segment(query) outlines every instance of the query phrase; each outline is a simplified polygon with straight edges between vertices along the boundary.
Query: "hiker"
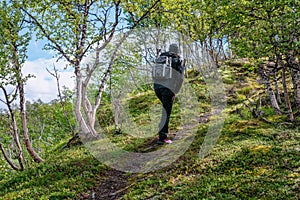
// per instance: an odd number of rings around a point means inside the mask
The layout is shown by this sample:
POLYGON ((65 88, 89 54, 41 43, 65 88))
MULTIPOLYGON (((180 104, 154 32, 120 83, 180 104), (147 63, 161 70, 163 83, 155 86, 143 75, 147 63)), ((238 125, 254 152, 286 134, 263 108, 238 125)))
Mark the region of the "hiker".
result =
POLYGON ((154 84, 154 90, 156 95, 162 103, 162 114, 158 132, 159 138, 157 142, 158 144, 162 144, 166 143, 169 144, 173 142, 168 138, 168 126, 174 100, 182 85, 183 79, 183 63, 178 54, 179 52, 178 46, 175 44, 170 44, 168 52, 161 53, 159 57, 156 60, 156 62, 153 68, 152 76, 154 84))

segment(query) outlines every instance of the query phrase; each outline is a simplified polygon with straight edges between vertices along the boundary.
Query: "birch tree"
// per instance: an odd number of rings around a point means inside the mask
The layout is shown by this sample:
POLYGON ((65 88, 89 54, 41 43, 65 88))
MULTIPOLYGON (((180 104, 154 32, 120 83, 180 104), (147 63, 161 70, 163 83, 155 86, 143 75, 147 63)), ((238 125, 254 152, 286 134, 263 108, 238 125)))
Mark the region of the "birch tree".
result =
MULTIPOLYGON (((288 83, 287 84, 288 76, 287 70, 289 67, 293 78, 294 92, 295 96, 294 97, 295 103, 299 110, 299 102, 297 90, 298 87, 299 77, 295 76, 299 70, 297 66, 299 66, 299 51, 297 47, 299 42, 298 40, 300 32, 299 31, 299 6, 299 2, 295 1, 289 1, 282 0, 278 1, 273 1, 266 3, 263 1, 246 2, 241 4, 242 6, 238 9, 244 16, 246 23, 241 24, 245 26, 244 30, 239 32, 240 36, 236 41, 236 47, 243 50, 242 55, 261 60, 266 58, 270 61, 275 61, 281 71, 283 93, 287 112, 289 114, 290 122, 294 120, 292 105, 290 101, 288 83), (289 60, 294 60, 293 64, 289 65, 289 60), (248 44, 245 44, 246 40, 248 44)), ((270 69, 274 71, 278 69, 270 69)))
MULTIPOLYGON (((257 67, 257 71, 267 85, 266 92, 276 113, 288 113, 292 122, 293 118, 293 112, 296 108, 299 112, 299 94, 300 90, 299 81, 299 38, 300 34, 299 29, 300 6, 299 1, 280 0, 276 1, 251 0, 231 1, 224 0, 216 1, 210 0, 196 1, 198 0, 190 1, 181 0, 179 1, 165 1, 164 7, 167 12, 163 14, 168 17, 175 27, 188 35, 194 40, 200 43, 202 47, 208 50, 212 58, 216 61, 221 58, 226 58, 232 54, 238 58, 250 58, 259 67, 261 63, 276 62, 277 68, 263 69, 269 71, 275 71, 275 73, 262 73, 262 68, 257 67), (273 84, 271 81, 273 74, 282 74, 281 79, 282 87, 276 86, 276 93, 285 95, 283 99, 286 106, 286 111, 282 111, 276 110, 281 106, 277 100, 273 98, 273 84), (293 88, 289 88, 289 78, 291 74, 292 80, 293 88), (291 89, 294 94, 293 98, 289 97, 291 89), (281 93, 278 88, 284 88, 281 93), (296 105, 295 109, 291 106, 296 105)), ((280 100, 279 96, 276 97, 280 100)))
POLYGON ((19 163, 19 167, 15 165, 11 159, 7 156, 2 143, 0 145, 1 151, 9 165, 16 170, 24 170, 24 152, 21 143, 19 132, 23 133, 23 139, 27 150, 30 156, 37 162, 42 162, 43 160, 36 152, 33 147, 28 133, 25 104, 25 87, 24 87, 26 80, 31 76, 24 76, 22 73, 22 68, 26 58, 27 47, 30 39, 30 34, 25 29, 25 24, 24 17, 21 12, 8 1, 1 1, 0 16, 1 14, 0 27, 1 38, 0 43, 0 65, 0 87, 3 93, 3 99, 0 100, 7 106, 9 119, 8 125, 10 128, 9 133, 12 137, 17 149, 17 159, 19 163), (19 107, 21 119, 21 131, 16 119, 16 110, 11 107, 15 102, 19 101, 19 107))
POLYGON ((31 23, 35 26, 39 39, 47 39, 48 43, 44 49, 54 50, 58 56, 64 58, 74 70, 76 81, 76 94, 75 111, 76 117, 82 132, 86 133, 97 134, 94 128, 95 122, 95 116, 101 100, 101 96, 108 77, 113 66, 114 55, 128 34, 144 19, 153 11, 159 0, 140 1, 140 0, 131 1, 115 0, 110 1, 100 0, 56 0, 52 1, 46 0, 39 1, 35 0, 29 2, 25 0, 19 4, 22 11, 28 15, 31 23), (117 44, 105 71, 101 79, 101 83, 98 89, 96 100, 92 103, 87 96, 87 87, 93 74, 98 67, 101 60, 101 53, 112 40, 115 34, 122 32, 126 32, 117 44), (83 62, 85 57, 91 53, 95 53, 94 62, 84 65, 83 62), (142 5, 144 9, 139 9, 139 12, 135 12, 135 8, 142 5), (129 26, 126 25, 129 19, 134 23, 129 26))

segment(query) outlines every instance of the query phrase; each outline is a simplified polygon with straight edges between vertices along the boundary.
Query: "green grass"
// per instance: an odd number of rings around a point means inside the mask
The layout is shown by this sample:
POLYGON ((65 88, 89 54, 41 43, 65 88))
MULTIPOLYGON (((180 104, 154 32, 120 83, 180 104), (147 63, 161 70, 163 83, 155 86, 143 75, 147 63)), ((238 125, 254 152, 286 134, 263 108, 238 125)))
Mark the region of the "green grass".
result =
POLYGON ((69 198, 74 200, 79 192, 83 192, 97 183, 97 174, 101 172, 105 167, 91 156, 84 147, 72 147, 71 149, 52 152, 52 156, 49 156, 44 163, 34 165, 22 172, 11 172, 11 175, 0 181, 0 199, 65 199, 69 198))
MULTIPOLYGON (((196 136, 191 146, 176 162, 165 168, 144 174, 128 174, 129 180, 129 186, 122 198, 127 200, 142 199, 271 199, 299 199, 300 163, 299 150, 300 132, 298 126, 284 123, 285 118, 281 116, 275 116, 271 108, 262 108, 267 119, 276 124, 268 124, 257 119, 253 119, 248 109, 244 107, 242 103, 244 99, 254 95, 260 88, 250 74, 246 77, 240 77, 241 71, 231 71, 226 68, 224 75, 227 90, 234 86, 235 94, 229 98, 230 103, 226 109, 228 114, 220 137, 213 149, 204 159, 199 159, 199 151, 207 132, 209 124, 199 124, 196 136), (245 83, 240 83, 236 78, 243 79, 245 83)), ((0 199, 77 199, 79 194, 87 193, 97 186, 102 179, 98 176, 105 176, 103 172, 111 169, 105 166, 91 156, 84 146, 73 146, 69 149, 60 149, 65 142, 54 147, 47 157, 44 163, 33 165, 22 172, 6 171, 1 163, 0 182, 0 199)), ((125 134, 114 134, 112 126, 113 121, 110 105, 105 105, 99 114, 101 120, 101 126, 107 126, 107 135, 112 141, 128 151, 136 151, 136 147, 141 148, 148 138, 138 138, 125 134)), ((129 111, 138 124, 146 124, 149 119, 148 113, 151 105, 158 102, 152 92, 136 93, 129 100, 129 111)), ((194 85, 199 98, 199 113, 205 113, 210 111, 209 97, 202 79, 190 76, 190 82, 194 85)), ((181 114, 180 109, 175 104, 170 126, 173 131, 178 129, 181 114)), ((199 75, 193 71, 189 74, 199 75)))
POLYGON ((233 120, 232 122, 226 122, 222 135, 218 143, 206 158, 200 160, 197 153, 206 131, 205 127, 199 129, 196 139, 191 147, 177 162, 165 169, 148 174, 142 175, 139 179, 135 180, 136 184, 129 190, 123 199, 145 199, 154 197, 158 199, 297 199, 299 192, 298 188, 299 180, 299 146, 298 142, 300 135, 291 130, 282 131, 264 125, 260 128, 251 127, 257 121, 249 122, 249 128, 240 129, 239 126, 244 127, 246 122, 233 120), (238 127, 232 130, 232 126, 238 127), (280 141, 278 137, 282 138, 280 141))

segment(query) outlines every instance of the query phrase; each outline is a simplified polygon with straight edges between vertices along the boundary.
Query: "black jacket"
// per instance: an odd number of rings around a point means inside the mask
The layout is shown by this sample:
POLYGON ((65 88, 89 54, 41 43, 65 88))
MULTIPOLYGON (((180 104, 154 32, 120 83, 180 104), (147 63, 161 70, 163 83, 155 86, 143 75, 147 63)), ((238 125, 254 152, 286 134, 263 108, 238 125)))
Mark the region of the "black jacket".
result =
POLYGON ((180 56, 172 53, 166 52, 165 52, 160 55, 162 56, 166 56, 179 59, 177 63, 172 62, 172 77, 171 79, 163 80, 157 81, 159 80, 153 80, 154 82, 154 89, 156 90, 162 88, 167 88, 171 90, 174 94, 177 94, 179 91, 182 85, 184 76, 183 71, 182 61, 180 60, 180 56))

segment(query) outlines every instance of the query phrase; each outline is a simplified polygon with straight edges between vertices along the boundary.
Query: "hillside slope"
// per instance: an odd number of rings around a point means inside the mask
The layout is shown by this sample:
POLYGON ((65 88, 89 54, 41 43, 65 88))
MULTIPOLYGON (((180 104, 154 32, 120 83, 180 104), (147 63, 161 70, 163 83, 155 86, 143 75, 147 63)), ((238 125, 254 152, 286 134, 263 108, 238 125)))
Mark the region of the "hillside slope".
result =
MULTIPOLYGON (((135 174, 118 171, 104 165, 92 156, 83 145, 74 145, 67 149, 62 149, 66 142, 55 147, 44 163, 34 166, 22 172, 12 172, 0 181, 0 199, 7 199, 299 199, 300 163, 299 146, 300 132, 297 123, 292 124, 284 122, 286 116, 274 116, 272 112, 267 106, 260 109, 265 113, 264 117, 269 123, 264 120, 253 118, 248 108, 259 93, 264 97, 257 77, 241 68, 232 70, 225 66, 221 71, 227 94, 227 115, 221 136, 211 152, 203 159, 199 159, 199 148, 203 142, 211 119, 209 97, 201 76, 191 72, 188 80, 195 85, 195 90, 199 97, 199 108, 202 116, 197 123, 197 132, 193 141, 186 152, 175 162, 161 170, 135 174)), ((155 146, 155 138, 137 139, 125 134, 116 134, 108 127, 107 136, 126 150, 136 152, 150 152, 162 147, 155 146)), ((148 117, 140 109, 156 101, 155 96, 141 95, 132 96, 133 105, 140 105, 132 108, 132 112, 142 121, 148 117)), ((171 121, 171 131, 180 130, 177 119, 178 115, 175 108, 175 113, 171 121)))

